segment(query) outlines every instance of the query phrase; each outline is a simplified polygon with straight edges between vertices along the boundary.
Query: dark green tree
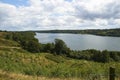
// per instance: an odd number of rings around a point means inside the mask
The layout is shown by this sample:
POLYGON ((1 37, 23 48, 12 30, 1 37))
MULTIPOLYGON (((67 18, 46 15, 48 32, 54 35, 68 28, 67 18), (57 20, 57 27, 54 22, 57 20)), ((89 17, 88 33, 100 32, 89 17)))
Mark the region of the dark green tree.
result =
POLYGON ((38 42, 31 40, 33 41, 29 41, 26 45, 26 51, 27 49, 30 53, 31 52, 35 53, 40 52, 40 44, 38 44, 38 42))
POLYGON ((60 54, 69 54, 70 50, 67 46, 64 41, 59 39, 55 39, 55 48, 54 49, 55 53, 59 55, 60 54))
POLYGON ((109 62, 110 60, 110 55, 108 51, 107 50, 103 50, 105 51, 102 51, 102 57, 101 55, 102 61, 103 62, 109 62))
POLYGON ((48 52, 53 53, 54 51, 54 47, 55 47, 54 43, 46 43, 48 44, 44 44, 43 48, 45 48, 43 50, 44 52, 48 52))

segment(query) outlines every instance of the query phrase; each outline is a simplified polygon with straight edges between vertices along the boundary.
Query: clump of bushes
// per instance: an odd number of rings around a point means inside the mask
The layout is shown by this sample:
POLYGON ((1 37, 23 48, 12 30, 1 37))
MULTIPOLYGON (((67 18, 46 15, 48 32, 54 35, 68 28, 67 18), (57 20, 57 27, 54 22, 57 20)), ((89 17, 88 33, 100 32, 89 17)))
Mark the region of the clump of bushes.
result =
POLYGON ((114 51, 106 51, 108 50, 101 51, 92 49, 90 50, 76 51, 71 51, 71 52, 68 56, 72 58, 79 59, 89 60, 92 61, 101 62, 105 63, 106 62, 116 61, 120 62, 120 52, 114 51))

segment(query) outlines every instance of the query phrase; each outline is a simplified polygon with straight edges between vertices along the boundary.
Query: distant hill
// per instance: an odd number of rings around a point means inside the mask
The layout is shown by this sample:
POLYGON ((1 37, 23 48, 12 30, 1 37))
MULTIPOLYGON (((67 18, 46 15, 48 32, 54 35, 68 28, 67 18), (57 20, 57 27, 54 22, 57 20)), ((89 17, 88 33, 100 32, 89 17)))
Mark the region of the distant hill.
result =
POLYGON ((35 31, 33 32, 44 33, 67 33, 80 34, 90 34, 103 36, 107 36, 120 37, 120 28, 115 28, 117 29, 94 29, 80 30, 47 30, 35 31))

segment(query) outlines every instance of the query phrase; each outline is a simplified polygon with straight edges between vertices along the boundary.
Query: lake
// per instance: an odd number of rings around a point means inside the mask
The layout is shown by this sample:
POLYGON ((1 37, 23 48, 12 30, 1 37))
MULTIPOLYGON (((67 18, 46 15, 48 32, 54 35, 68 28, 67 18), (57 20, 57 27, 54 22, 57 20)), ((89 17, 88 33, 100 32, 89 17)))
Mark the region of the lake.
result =
POLYGON ((62 39, 67 45, 70 49, 75 50, 83 50, 90 49, 103 50, 116 51, 120 51, 120 37, 112 37, 100 36, 85 34, 71 34, 55 33, 36 33, 36 36, 35 36, 39 41, 41 43, 45 43, 54 42, 54 39, 62 39))

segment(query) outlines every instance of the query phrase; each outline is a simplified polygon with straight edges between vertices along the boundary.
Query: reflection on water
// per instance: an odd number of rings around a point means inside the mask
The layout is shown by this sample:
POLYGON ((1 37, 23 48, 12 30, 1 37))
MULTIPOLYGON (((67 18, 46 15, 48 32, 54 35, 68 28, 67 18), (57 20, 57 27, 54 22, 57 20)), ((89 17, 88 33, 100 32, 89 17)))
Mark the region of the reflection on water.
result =
POLYGON ((99 36, 84 34, 60 34, 54 33, 56 34, 50 33, 37 33, 36 38, 40 39, 39 40, 39 42, 43 43, 54 42, 54 39, 59 38, 57 39, 62 39, 67 45, 69 47, 74 50, 82 50, 91 49, 104 50, 106 49, 112 51, 120 51, 120 37, 107 37, 99 36))

